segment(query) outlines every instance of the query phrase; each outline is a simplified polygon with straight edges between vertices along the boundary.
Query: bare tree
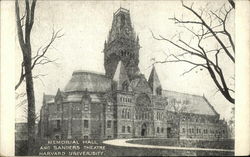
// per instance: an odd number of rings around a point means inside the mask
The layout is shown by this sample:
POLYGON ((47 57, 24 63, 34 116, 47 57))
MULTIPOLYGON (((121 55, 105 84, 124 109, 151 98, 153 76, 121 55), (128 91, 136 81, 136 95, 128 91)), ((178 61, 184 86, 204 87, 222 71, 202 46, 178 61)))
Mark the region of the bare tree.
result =
POLYGON ((185 113, 187 110, 188 101, 183 101, 185 102, 179 101, 175 100, 177 99, 174 99, 170 100, 167 106, 170 112, 171 110, 174 116, 173 119, 174 117, 175 128, 176 128, 175 132, 179 141, 180 138, 180 123, 182 115, 185 114, 185 113))
MULTIPOLYGON (((31 37, 31 32, 34 22, 35 11, 36 5, 37 0, 25 0, 25 5, 24 12, 23 16, 20 16, 19 0, 15 0, 15 9, 17 29, 17 33, 22 54, 21 74, 19 80, 15 87, 16 90, 22 83, 25 79, 26 91, 27 100, 28 108, 27 106, 28 112, 27 111, 28 117, 27 115, 28 123, 28 151, 29 155, 31 155, 34 142, 35 138, 35 123, 36 119, 35 108, 35 101, 33 81, 34 75, 33 77, 32 70, 38 65, 43 65, 54 61, 45 56, 46 53, 49 48, 55 40, 56 39, 61 37, 63 35, 59 35, 60 30, 56 32, 54 31, 53 31, 51 39, 49 43, 44 47, 40 47, 37 51, 35 56, 32 56, 32 49, 30 37, 31 37)), ((37 77, 38 75, 34 76, 37 77)))
MULTIPOLYGON (((182 1, 182 6, 193 15, 193 20, 192 17, 185 17, 189 19, 178 18, 174 17, 169 19, 174 21, 174 23, 183 28, 184 28, 185 32, 191 34, 191 41, 187 41, 186 39, 182 39, 181 34, 177 34, 173 37, 169 39, 164 37, 160 35, 157 38, 152 31, 152 36, 157 40, 165 41, 169 43, 181 51, 180 55, 172 53, 167 56, 166 60, 161 61, 157 61, 154 63, 165 63, 169 62, 180 63, 178 62, 187 63, 192 65, 191 69, 183 73, 183 75, 190 72, 195 69, 200 68, 200 70, 205 69, 207 70, 216 86, 222 95, 230 102, 234 104, 235 103, 234 94, 234 89, 230 87, 228 83, 223 69, 221 65, 225 61, 220 60, 220 55, 224 55, 228 60, 229 64, 233 67, 235 62, 235 46, 232 34, 228 30, 227 25, 230 21, 229 20, 230 13, 234 12, 234 3, 232 0, 229 4, 225 4, 219 9, 214 11, 210 10, 200 9, 197 12, 193 7, 193 3, 191 6, 187 6, 182 1), (188 56, 192 56, 188 58, 196 58, 196 60, 192 59, 187 59, 188 56)), ((233 77, 234 73, 230 76, 233 77)))

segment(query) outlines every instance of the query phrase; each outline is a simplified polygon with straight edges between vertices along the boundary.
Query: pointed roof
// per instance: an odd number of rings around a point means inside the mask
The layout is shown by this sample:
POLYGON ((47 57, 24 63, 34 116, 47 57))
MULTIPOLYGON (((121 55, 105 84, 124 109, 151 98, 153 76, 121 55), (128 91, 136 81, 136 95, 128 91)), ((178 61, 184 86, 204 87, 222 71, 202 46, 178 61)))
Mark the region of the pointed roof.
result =
POLYGON ((134 30, 132 26, 130 15, 130 11, 124 8, 120 8, 113 14, 113 18, 111 30, 109 32, 107 43, 108 44, 109 44, 116 39, 120 38, 122 36, 128 38, 132 40, 136 40, 136 38, 134 30), (125 35, 126 34, 128 35, 125 35))
POLYGON ((149 77, 148 82, 150 87, 153 92, 153 95, 156 91, 156 88, 161 87, 161 84, 158 76, 154 65, 153 66, 153 67, 149 77))
POLYGON ((117 89, 120 90, 122 89, 122 84, 126 81, 128 81, 129 84, 129 79, 123 63, 121 62, 123 61, 119 61, 119 62, 116 69, 115 73, 113 77, 113 79, 117 84, 117 89))

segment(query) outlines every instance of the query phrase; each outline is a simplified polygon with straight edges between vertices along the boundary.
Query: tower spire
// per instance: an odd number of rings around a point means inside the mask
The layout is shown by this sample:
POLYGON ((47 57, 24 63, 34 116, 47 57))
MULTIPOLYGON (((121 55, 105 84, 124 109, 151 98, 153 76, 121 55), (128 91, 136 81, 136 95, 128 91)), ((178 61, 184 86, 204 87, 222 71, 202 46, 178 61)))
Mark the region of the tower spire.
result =
POLYGON ((156 95, 161 95, 161 91, 162 89, 160 81, 154 65, 153 66, 153 67, 150 74, 148 81, 148 82, 153 94, 156 95))
POLYGON ((103 51, 104 53, 104 64, 106 75, 111 78, 113 78, 117 66, 119 61, 122 61, 123 64, 130 80, 134 76, 133 72, 138 72, 139 56, 139 48, 140 50, 139 42, 136 37, 132 24, 130 16, 130 11, 124 8, 120 7, 115 13, 114 11, 113 17, 112 26, 109 32, 108 39, 105 46, 103 51))

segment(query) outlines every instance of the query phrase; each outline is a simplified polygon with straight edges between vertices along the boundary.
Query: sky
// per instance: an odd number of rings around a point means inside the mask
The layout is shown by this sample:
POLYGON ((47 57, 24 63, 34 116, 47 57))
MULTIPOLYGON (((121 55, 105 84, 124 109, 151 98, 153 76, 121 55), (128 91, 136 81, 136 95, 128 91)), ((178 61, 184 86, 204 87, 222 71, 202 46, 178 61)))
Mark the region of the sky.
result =
MULTIPOLYGON (((97 72, 104 73, 103 60, 103 54, 104 42, 107 38, 112 22, 113 14, 120 6, 130 10, 132 24, 136 33, 139 37, 141 46, 139 67, 142 73, 148 78, 153 63, 152 59, 159 60, 164 60, 166 53, 178 53, 179 51, 171 45, 166 42, 153 39, 151 31, 156 35, 161 35, 169 39, 182 30, 172 21, 168 19, 174 17, 192 18, 191 14, 182 8, 180 1, 162 1, 158 2, 150 1, 60 1, 38 1, 36 9, 34 26, 33 26, 31 39, 32 41, 32 48, 34 52, 41 46, 45 46, 48 42, 51 36, 53 28, 56 30, 61 30, 63 37, 55 41, 49 50, 47 56, 52 59, 57 59, 55 64, 50 64, 38 67, 34 71, 34 75, 40 74, 47 75, 35 80, 34 84, 36 103, 36 110, 39 111, 42 104, 42 99, 43 93, 55 95, 59 87, 62 91, 75 70, 89 70, 97 72)), ((204 70, 195 70, 183 76, 181 74, 190 68, 189 64, 166 63, 164 64, 156 64, 156 69, 162 85, 163 89, 205 96, 222 118, 229 119, 232 105, 219 93, 208 73, 204 70)), ((195 1, 193 7, 198 9, 202 7, 217 9, 216 7, 221 6, 226 2, 222 1, 214 1, 208 5, 206 1, 195 1)), ((220 58, 225 69, 225 73, 234 74, 234 68, 226 58, 222 55, 220 58)), ((16 56, 16 80, 18 80, 21 60, 21 54, 17 38, 16 41, 16 50, 20 52, 16 56)), ((16 121, 25 121, 24 106, 16 108, 16 121)), ((16 92, 20 93, 25 89, 22 85, 16 92)), ((235 30, 232 23, 229 29, 235 30)), ((229 84, 235 84, 231 79, 229 84)), ((184 34, 184 39, 189 37, 184 34)), ((212 42, 208 44, 213 46, 212 42)), ((233 18, 228 20, 233 21, 233 18)))

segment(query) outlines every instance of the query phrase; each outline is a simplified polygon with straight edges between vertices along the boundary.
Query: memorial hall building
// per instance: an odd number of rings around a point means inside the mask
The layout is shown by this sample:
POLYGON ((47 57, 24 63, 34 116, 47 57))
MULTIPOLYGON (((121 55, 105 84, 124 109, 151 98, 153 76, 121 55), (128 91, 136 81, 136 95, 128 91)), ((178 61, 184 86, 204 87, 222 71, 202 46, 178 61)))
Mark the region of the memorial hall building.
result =
POLYGON ((131 22, 130 11, 121 7, 113 15, 112 27, 109 32, 107 40, 104 43, 104 63, 105 73, 102 74, 89 71, 74 71, 71 78, 68 82, 63 90, 58 89, 55 95, 43 94, 43 104, 40 111, 39 134, 42 138, 54 139, 102 139, 144 137, 158 137, 162 138, 199 139, 216 140, 228 137, 227 125, 225 121, 220 120, 220 116, 209 102, 204 96, 194 95, 165 90, 162 88, 161 81, 158 76, 157 70, 153 65, 149 78, 145 78, 138 67, 140 46, 139 38, 136 34, 131 22))

